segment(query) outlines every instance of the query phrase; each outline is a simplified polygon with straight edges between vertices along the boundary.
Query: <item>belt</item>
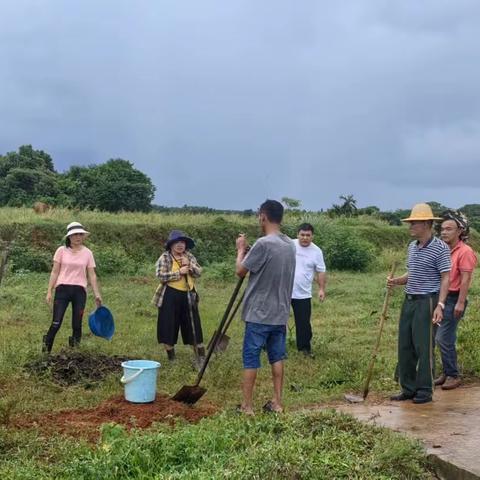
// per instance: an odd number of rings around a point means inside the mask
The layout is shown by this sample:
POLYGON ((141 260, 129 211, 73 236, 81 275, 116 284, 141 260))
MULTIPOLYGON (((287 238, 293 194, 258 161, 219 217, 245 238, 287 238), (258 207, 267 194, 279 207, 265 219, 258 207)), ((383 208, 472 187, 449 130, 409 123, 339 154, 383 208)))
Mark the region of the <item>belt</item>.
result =
POLYGON ((406 299, 409 300, 417 300, 426 299, 431 297, 438 296, 438 292, 432 292, 434 293, 422 294, 406 294, 406 299))
POLYGON ((447 297, 454 298, 458 298, 459 295, 459 291, 449 291, 447 297))

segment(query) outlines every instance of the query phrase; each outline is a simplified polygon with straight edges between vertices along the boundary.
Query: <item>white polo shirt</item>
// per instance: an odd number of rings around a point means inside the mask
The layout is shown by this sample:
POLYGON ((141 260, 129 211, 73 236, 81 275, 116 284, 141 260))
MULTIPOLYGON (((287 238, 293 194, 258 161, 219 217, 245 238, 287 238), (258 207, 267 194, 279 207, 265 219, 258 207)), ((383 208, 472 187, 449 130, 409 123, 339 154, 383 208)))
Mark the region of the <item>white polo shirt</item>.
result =
POLYGON ((294 240, 296 251, 296 264, 292 299, 304 299, 312 297, 312 284, 315 272, 325 272, 326 268, 322 251, 319 247, 312 243, 307 247, 301 246, 298 239, 294 240))

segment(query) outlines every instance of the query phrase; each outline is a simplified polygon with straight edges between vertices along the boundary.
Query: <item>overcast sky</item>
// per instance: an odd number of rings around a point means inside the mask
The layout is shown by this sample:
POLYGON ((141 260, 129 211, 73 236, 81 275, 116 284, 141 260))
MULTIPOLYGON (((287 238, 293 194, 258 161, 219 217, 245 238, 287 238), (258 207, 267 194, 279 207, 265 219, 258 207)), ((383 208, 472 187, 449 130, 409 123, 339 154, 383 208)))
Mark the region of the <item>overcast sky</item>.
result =
POLYGON ((254 208, 266 198, 299 198, 306 209, 329 208, 341 194, 353 194, 361 206, 376 205, 384 209, 407 208, 420 201, 435 200, 452 207, 480 202, 480 2, 476 0, 407 0, 297 1, 269 0, 184 0, 81 0, 19 0, 0 3, 0 154, 26 143, 51 154, 59 172, 74 164, 100 163, 116 157, 127 159, 151 177, 157 188, 155 204, 178 206, 185 204, 238 209, 254 208))

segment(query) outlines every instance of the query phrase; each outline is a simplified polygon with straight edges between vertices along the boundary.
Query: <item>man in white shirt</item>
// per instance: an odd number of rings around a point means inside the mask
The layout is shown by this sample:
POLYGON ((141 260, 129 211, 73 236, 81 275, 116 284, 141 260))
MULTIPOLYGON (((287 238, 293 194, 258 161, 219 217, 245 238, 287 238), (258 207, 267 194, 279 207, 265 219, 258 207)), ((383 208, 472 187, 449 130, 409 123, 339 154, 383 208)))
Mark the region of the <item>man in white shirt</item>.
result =
POLYGON ((308 356, 313 356, 311 349, 312 330, 310 321, 311 314, 312 283, 315 278, 318 285, 318 297, 321 302, 325 299, 326 269, 322 251, 318 246, 313 243, 314 228, 311 224, 305 223, 300 225, 297 231, 297 237, 294 241, 296 249, 296 264, 294 284, 292 295, 292 306, 294 314, 296 329, 296 339, 297 349, 308 356))

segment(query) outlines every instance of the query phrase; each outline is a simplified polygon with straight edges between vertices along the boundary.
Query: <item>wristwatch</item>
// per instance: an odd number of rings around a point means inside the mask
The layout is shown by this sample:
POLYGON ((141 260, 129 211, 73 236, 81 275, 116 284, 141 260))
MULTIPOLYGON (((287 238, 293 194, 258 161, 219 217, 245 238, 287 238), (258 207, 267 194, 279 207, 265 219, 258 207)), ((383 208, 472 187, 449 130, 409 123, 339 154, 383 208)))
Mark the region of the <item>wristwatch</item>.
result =
POLYGON ((442 302, 437 302, 437 305, 441 307, 442 310, 446 309, 445 308, 445 304, 442 302))

